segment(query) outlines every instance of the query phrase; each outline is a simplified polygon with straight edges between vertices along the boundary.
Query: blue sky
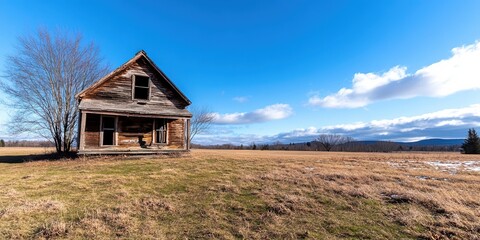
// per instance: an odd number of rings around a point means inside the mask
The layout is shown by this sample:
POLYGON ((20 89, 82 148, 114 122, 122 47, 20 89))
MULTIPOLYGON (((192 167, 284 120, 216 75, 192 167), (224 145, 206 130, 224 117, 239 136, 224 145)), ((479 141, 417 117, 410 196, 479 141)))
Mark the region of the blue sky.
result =
MULTIPOLYGON (((60 29, 82 33, 86 41, 95 41, 107 63, 114 68, 131 58, 139 49, 144 49, 156 63, 197 106, 206 106, 217 114, 216 122, 208 133, 197 137, 196 142, 208 144, 266 142, 276 141, 289 142, 313 140, 320 133, 341 133, 360 139, 411 140, 426 138, 464 138, 467 128, 480 126, 480 73, 480 44, 480 1, 263 1, 12 1, 0 0, 0 72, 4 71, 6 57, 15 53, 14 45, 18 36, 34 33, 40 26, 51 30, 60 29)), ((0 121, 0 137, 9 138, 5 127, 10 110, 1 106, 0 121)))

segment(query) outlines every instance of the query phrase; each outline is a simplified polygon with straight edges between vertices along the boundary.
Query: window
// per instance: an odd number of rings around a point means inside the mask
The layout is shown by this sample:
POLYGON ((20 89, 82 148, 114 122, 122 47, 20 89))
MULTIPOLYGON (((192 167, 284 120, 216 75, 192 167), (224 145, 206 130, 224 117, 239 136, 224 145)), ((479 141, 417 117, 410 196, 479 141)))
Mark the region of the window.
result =
POLYGON ((167 143, 167 123, 166 119, 156 119, 155 123, 156 139, 155 138, 156 143, 167 143))
POLYGON ((107 117, 103 116, 102 119, 102 128, 103 136, 102 145, 114 145, 115 133, 115 118, 113 117, 107 117))
POLYGON ((149 77, 145 76, 134 75, 134 83, 133 94, 133 98, 139 100, 149 100, 149 95, 150 91, 149 84, 149 77))

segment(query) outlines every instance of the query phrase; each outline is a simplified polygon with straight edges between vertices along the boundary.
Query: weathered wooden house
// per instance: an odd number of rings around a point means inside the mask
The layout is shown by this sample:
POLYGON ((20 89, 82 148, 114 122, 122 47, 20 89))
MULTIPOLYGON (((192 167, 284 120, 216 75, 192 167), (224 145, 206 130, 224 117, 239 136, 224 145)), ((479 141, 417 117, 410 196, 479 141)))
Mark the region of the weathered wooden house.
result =
POLYGON ((189 139, 190 121, 192 114, 185 108, 192 103, 153 62, 144 51, 140 51, 130 60, 92 85, 76 95, 79 103, 79 119, 78 154, 139 154, 176 151, 188 151, 190 147, 189 139))

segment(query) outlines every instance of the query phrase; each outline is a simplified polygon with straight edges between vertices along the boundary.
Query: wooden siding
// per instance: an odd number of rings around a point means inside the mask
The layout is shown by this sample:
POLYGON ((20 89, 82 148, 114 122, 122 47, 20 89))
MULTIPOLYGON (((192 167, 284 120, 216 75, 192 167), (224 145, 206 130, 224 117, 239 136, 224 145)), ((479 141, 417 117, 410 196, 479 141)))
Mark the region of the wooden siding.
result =
POLYGON ((174 149, 178 149, 185 148, 185 124, 184 119, 178 119, 176 120, 170 121, 168 124, 168 147, 174 149))
POLYGON ((105 102, 108 106, 108 111, 114 111, 117 105, 120 111, 126 108, 139 109, 143 109, 145 113, 153 113, 157 110, 162 109, 173 109, 184 110, 188 103, 171 87, 165 82, 166 80, 143 58, 139 58, 138 60, 127 67, 116 75, 112 76, 110 79, 91 91, 82 98, 82 101, 89 99, 102 101, 94 101, 98 104, 105 102), (142 100, 132 100, 132 75, 146 75, 150 77, 151 84, 150 97, 150 101, 142 100))
POLYGON ((86 123, 85 128, 85 135, 84 139, 85 143, 85 148, 99 148, 100 146, 100 115, 98 114, 86 114, 86 120, 85 118, 86 123))

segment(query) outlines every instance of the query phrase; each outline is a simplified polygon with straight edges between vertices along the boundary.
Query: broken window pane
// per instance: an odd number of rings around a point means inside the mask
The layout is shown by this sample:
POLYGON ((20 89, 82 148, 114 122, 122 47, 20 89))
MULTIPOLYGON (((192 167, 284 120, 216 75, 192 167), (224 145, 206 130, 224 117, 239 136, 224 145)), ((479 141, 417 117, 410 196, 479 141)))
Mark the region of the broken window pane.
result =
POLYGON ((156 143, 166 143, 167 141, 167 123, 166 119, 158 119, 154 122, 156 122, 156 143))

